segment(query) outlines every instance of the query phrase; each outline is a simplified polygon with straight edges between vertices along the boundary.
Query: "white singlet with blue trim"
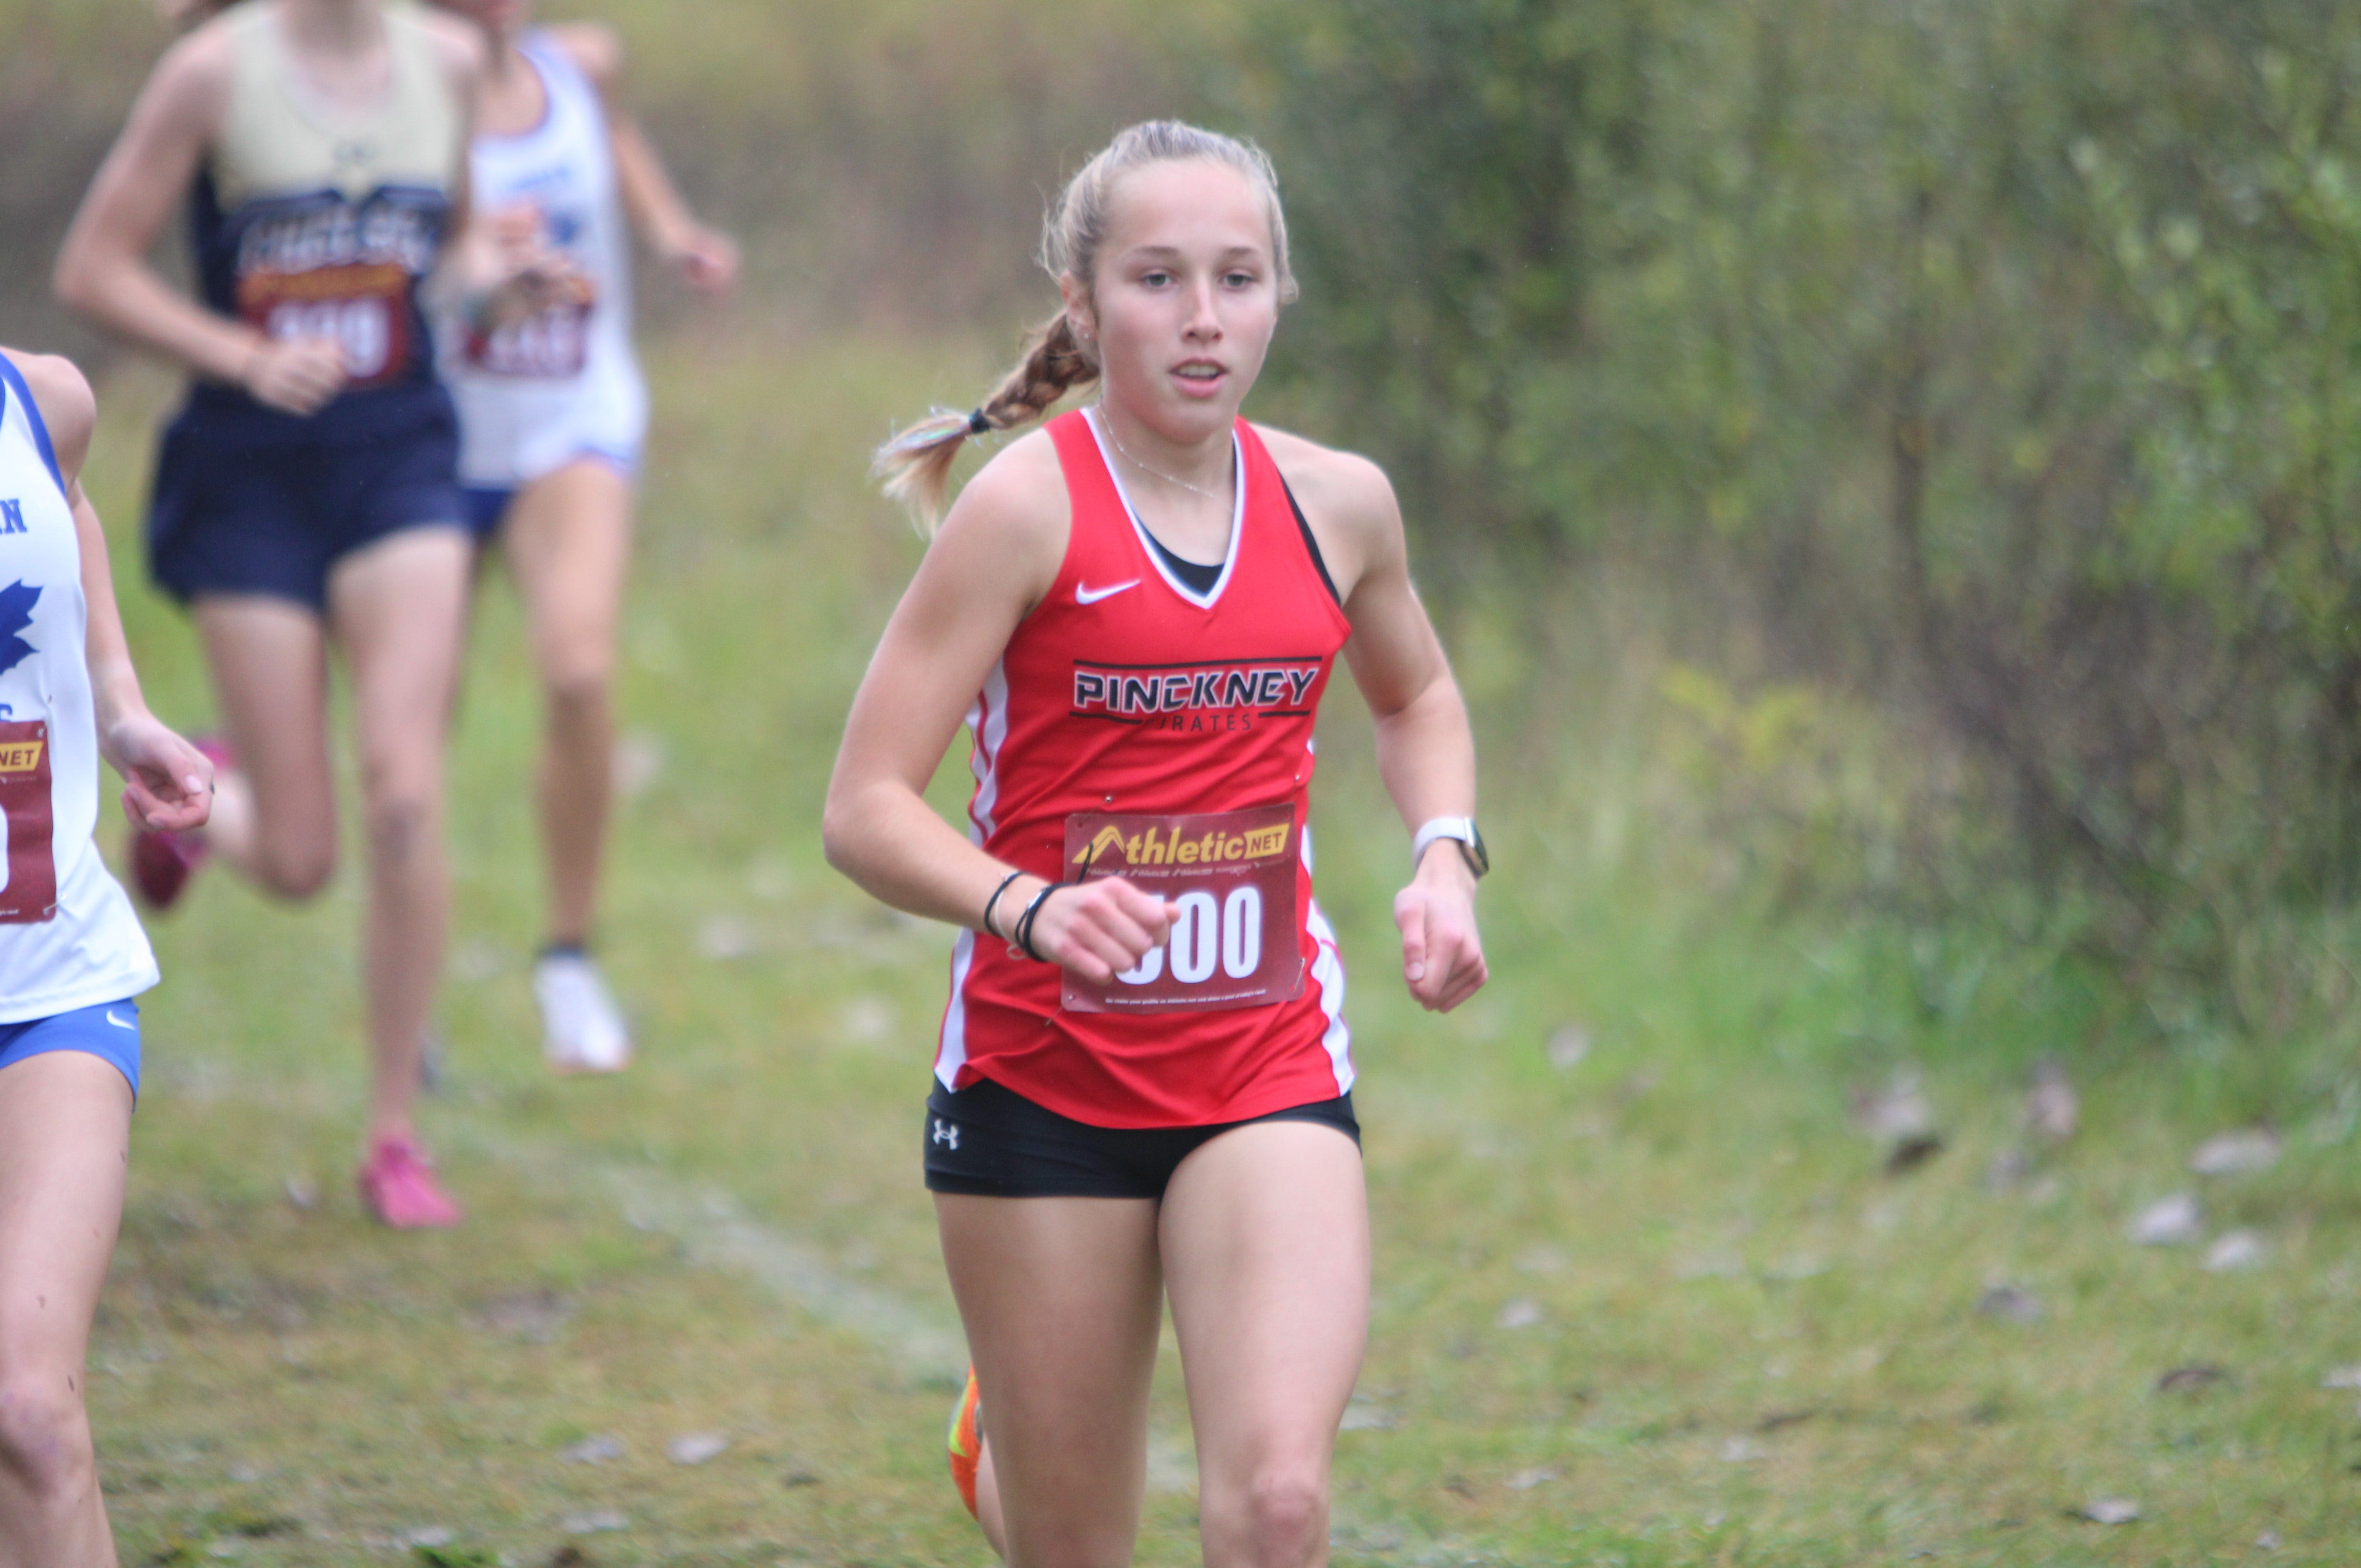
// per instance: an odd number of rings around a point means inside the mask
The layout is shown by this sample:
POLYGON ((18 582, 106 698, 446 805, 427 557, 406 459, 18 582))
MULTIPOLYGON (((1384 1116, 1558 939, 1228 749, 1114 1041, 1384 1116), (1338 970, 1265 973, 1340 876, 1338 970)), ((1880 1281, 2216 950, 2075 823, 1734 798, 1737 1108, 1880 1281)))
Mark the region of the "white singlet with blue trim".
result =
POLYGON ((589 284, 590 297, 488 334, 447 318, 438 327, 440 366, 457 404, 462 428, 461 482, 475 488, 516 489, 584 455, 601 455, 631 473, 636 466, 647 419, 647 395, 631 349, 630 255, 605 111, 596 87, 546 31, 527 33, 518 46, 544 87, 545 110, 540 126, 515 136, 478 135, 469 152, 475 222, 492 223, 522 207, 536 214, 544 244, 568 256, 589 284))
POLYGON ((152 987, 159 977, 154 956, 128 898, 108 872, 93 841, 101 781, 94 708, 85 650, 86 615, 78 534, 46 427, 21 373, 0 355, 0 1024, 21 1023, 124 999, 152 987))

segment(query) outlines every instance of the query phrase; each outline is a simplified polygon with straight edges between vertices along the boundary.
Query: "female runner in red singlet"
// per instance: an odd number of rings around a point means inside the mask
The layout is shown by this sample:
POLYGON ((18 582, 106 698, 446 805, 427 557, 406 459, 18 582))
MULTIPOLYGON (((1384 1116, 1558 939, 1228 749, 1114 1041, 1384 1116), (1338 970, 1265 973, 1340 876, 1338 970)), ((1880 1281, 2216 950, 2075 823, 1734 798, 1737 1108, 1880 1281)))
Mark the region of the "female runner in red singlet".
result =
POLYGON ((1170 1298, 1194 1423, 1207 1563, 1312 1564, 1325 1557, 1330 1450, 1363 1354, 1369 1253, 1340 961, 1312 894, 1306 808, 1315 708, 1340 649, 1374 711, 1382 776, 1413 836, 1413 879, 1395 902, 1410 990, 1430 1009, 1453 1008, 1487 980, 1475 919, 1474 751, 1464 706, 1411 583, 1397 503, 1374 465, 1238 418, 1292 286, 1274 176, 1256 148, 1166 121, 1128 129, 1073 178, 1048 222, 1043 256, 1065 299, 1021 365, 974 414, 929 419, 887 444, 880 468, 931 520, 963 438, 1033 421, 1071 389, 1097 379, 1101 400, 1013 443, 973 477, 940 525, 856 696, 827 803, 826 844, 835 865, 895 907, 961 924, 926 1126, 927 1173, 975 1369, 953 1427, 954 1475, 1009 1562, 1064 1566, 1128 1562, 1144 1488, 1147 1404, 1163 1300, 1170 1298), (974 795, 964 841, 921 796, 963 713, 973 732, 974 795))

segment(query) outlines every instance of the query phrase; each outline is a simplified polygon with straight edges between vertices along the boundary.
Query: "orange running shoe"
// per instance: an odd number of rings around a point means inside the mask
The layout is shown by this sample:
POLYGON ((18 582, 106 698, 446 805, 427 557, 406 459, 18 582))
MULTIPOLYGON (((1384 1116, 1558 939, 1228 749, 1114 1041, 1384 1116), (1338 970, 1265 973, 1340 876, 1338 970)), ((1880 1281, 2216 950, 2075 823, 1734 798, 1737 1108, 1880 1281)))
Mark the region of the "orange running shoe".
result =
POLYGON ((978 1516, 977 1475, 983 1450, 983 1429, 979 1386, 971 1365, 964 1387, 952 1413, 948 1432, 949 1468, 958 1492, 972 1517, 978 1516))

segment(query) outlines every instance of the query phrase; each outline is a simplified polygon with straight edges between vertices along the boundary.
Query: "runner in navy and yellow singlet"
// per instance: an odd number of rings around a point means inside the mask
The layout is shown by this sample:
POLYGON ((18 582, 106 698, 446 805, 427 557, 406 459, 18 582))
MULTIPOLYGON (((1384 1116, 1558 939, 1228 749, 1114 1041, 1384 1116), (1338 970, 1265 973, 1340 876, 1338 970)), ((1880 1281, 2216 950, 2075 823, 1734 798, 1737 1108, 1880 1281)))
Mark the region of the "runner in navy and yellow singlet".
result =
POLYGON ((1128 129, 1073 178, 1049 218, 1043 254, 1065 297, 1024 361, 981 409, 919 423, 879 454, 890 487, 932 521, 962 441, 1038 419, 1071 389, 1097 381, 1101 398, 994 455, 952 505, 885 633, 854 704, 829 795, 825 835, 832 863, 897 908, 961 924, 925 1124, 925 1166, 975 1368, 952 1420, 952 1473, 996 1547, 1013 1561, 1129 1559, 1144 1482, 1147 1401, 1163 1300, 1170 1299, 1194 1421, 1207 1563, 1316 1562, 1325 1546, 1329 1455, 1367 1332, 1368 1251, 1341 960, 1312 894, 1308 799, 1316 709, 1340 651, 1375 714, 1381 774, 1411 832, 1412 879, 1395 902, 1407 983, 1422 1004, 1447 1011, 1486 982, 1473 906, 1484 850, 1472 821, 1476 762, 1464 706, 1410 581, 1401 521, 1385 476, 1367 462, 1239 418, 1292 285, 1275 177, 1259 151, 1225 137, 1161 121, 1128 129), (922 796, 963 714, 972 735, 973 793, 964 840, 922 796))
POLYGON ((375 1085, 360 1186, 370 1211, 397 1228, 450 1224, 459 1217, 417 1145, 412 1110, 448 924, 448 881, 443 842, 444 737, 461 643, 471 547, 456 476, 457 430, 450 398, 437 378, 423 296, 434 291, 491 327, 533 313, 569 286, 570 269, 522 247, 502 250, 467 224, 466 151, 481 71, 480 41, 465 24, 375 0, 246 0, 199 24, 159 61, 70 230, 56 272, 60 297, 98 323, 187 367, 193 377, 187 402, 164 432, 148 532, 152 576, 194 611, 229 741, 214 823, 204 835, 145 833, 134 847, 136 880, 156 907, 170 905, 198 856, 212 849, 270 893, 307 898, 328 880, 337 842, 325 706, 330 647, 351 669, 368 861, 363 970, 375 1085), (201 298, 182 298, 145 259, 174 205, 188 204, 201 298))
POLYGON ((128 899, 109 873, 93 841, 103 760, 124 775, 126 813, 143 828, 185 830, 204 823, 211 801, 212 762, 147 712, 117 614, 104 532, 78 478, 95 422, 91 390, 70 362, 0 349, 0 1563, 96 1565, 115 1561, 82 1394, 87 1341, 121 1214, 130 1122, 141 1069, 138 995, 158 981, 157 964, 128 899))

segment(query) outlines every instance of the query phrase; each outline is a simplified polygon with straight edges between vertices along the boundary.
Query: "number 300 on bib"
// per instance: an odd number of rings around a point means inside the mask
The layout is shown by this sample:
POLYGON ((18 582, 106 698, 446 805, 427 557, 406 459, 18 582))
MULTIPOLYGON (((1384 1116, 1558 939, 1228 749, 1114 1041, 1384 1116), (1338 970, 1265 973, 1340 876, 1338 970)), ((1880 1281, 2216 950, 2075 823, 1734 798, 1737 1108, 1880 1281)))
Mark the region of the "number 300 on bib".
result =
POLYGON ((1173 924, 1167 940, 1110 984, 1099 985, 1065 971, 1060 1001, 1069 1011, 1148 1013, 1224 1010, 1270 1004, 1297 998, 1304 991, 1304 961, 1296 925, 1297 878, 1301 862, 1293 806, 1285 803, 1235 812, 1173 816, 1076 813, 1066 819, 1066 873, 1091 881, 1118 875, 1174 907, 1173 924))

